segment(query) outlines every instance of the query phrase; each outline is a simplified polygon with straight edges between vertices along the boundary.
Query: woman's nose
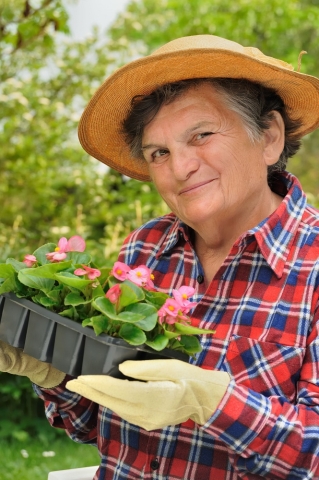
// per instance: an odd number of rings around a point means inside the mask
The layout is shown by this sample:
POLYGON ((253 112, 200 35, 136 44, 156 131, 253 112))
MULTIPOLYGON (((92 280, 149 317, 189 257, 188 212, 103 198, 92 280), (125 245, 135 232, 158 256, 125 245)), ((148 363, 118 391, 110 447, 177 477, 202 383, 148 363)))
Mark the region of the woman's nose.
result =
POLYGON ((199 166, 199 159, 196 154, 196 150, 190 147, 186 147, 180 148, 174 150, 170 155, 171 167, 172 172, 177 180, 185 180, 189 178, 192 174, 198 170, 199 166))

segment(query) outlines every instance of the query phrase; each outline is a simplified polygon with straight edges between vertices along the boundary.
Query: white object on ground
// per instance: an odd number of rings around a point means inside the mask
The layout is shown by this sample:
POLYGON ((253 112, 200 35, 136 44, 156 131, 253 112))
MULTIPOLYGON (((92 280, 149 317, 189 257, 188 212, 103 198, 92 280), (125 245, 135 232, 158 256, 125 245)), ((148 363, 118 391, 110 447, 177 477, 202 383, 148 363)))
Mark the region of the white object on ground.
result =
POLYGON ((48 480, 92 480, 98 468, 98 466, 90 466, 92 467, 88 467, 72 469, 56 471, 49 472, 48 480))

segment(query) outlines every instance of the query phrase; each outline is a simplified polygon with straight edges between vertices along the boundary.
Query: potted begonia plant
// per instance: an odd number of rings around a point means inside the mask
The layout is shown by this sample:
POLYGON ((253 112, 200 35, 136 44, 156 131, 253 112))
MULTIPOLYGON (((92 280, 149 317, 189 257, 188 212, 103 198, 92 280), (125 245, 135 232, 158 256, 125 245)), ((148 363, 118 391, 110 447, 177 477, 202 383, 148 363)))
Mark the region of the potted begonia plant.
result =
POLYGON ((11 258, 0 265, 0 339, 23 350, 36 358, 50 363, 71 375, 104 373, 118 376, 117 365, 127 359, 163 358, 168 357, 188 361, 189 358, 202 350, 197 335, 215 333, 211 330, 205 330, 192 326, 188 313, 196 304, 189 300, 195 290, 185 285, 174 291, 172 297, 155 289, 152 272, 144 265, 134 268, 117 261, 112 268, 96 266, 87 252, 84 239, 76 235, 68 239, 62 237, 57 244, 49 243, 42 246, 21 261, 11 258))

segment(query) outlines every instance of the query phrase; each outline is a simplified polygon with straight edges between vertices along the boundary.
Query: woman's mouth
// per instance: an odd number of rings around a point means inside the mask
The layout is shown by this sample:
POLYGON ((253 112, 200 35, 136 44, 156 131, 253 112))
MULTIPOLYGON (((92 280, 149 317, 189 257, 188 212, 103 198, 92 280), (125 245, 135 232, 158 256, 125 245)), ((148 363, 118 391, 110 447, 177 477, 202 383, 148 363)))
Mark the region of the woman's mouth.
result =
POLYGON ((191 185, 185 187, 178 192, 178 195, 186 194, 194 191, 212 182, 217 179, 212 179, 208 180, 191 185))

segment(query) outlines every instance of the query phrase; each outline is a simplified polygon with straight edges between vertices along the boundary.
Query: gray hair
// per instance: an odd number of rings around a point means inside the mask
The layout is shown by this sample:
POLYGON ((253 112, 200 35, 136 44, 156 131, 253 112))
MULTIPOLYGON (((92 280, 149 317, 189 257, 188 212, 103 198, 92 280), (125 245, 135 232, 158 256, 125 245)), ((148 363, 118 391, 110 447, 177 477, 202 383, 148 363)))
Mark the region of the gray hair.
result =
POLYGON ((259 139, 264 131, 268 129, 273 116, 273 111, 278 111, 283 119, 285 127, 285 144, 282 152, 278 160, 275 164, 268 167, 268 183, 270 184, 274 173, 286 169, 288 158, 293 156, 299 149, 301 142, 297 132, 301 124, 300 120, 291 118, 282 99, 273 89, 242 79, 216 78, 202 78, 198 79, 190 79, 163 85, 155 90, 150 95, 133 97, 131 109, 123 124, 123 131, 126 141, 130 148, 131 154, 134 158, 143 159, 142 146, 142 138, 144 127, 151 122, 162 106, 170 103, 187 91, 192 88, 197 88, 204 83, 212 85, 227 107, 241 117, 247 133, 252 143, 259 139))

